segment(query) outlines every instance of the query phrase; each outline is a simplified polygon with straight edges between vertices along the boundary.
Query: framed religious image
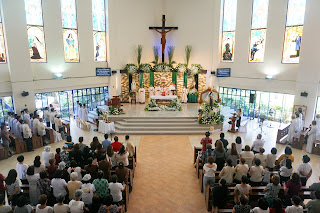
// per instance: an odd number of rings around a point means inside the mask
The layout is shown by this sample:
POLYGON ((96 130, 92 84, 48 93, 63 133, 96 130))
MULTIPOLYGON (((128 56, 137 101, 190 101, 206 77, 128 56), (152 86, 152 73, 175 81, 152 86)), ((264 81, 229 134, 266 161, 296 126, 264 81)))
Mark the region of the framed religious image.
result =
POLYGON ((293 114, 297 114, 298 113, 300 114, 301 111, 303 116, 302 120, 306 120, 305 119, 307 108, 307 106, 299 105, 294 105, 293 112, 293 114))

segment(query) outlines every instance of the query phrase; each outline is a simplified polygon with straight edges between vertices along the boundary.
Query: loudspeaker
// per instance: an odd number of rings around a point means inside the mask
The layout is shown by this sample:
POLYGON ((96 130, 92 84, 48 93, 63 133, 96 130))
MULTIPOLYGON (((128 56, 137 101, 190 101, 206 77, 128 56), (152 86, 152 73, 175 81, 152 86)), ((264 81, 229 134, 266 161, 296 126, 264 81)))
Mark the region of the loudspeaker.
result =
POLYGON ((215 71, 211 71, 211 75, 215 75, 217 73, 215 71))
POLYGON ((303 97, 307 97, 308 95, 308 93, 306 92, 302 92, 301 95, 303 97))
POLYGON ((24 91, 20 94, 24 97, 25 97, 29 95, 29 93, 24 91))
POLYGON ((116 74, 118 72, 114 70, 113 69, 112 74, 116 74))
POLYGON ((256 95, 254 94, 250 94, 250 98, 249 103, 254 103, 256 98, 256 95))

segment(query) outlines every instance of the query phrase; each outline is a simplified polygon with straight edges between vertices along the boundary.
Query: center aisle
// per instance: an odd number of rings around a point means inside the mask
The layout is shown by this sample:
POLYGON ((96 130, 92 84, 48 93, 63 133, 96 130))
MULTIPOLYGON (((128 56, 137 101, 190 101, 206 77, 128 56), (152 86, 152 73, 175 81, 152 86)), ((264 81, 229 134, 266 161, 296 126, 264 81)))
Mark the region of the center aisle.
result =
POLYGON ((196 177, 192 161, 193 157, 193 150, 190 144, 188 136, 183 136, 152 135, 148 136, 141 136, 137 158, 137 165, 133 185, 133 190, 130 196, 128 213, 157 212, 182 212, 186 213, 191 212, 206 212, 204 197, 200 191, 199 181, 196 177))

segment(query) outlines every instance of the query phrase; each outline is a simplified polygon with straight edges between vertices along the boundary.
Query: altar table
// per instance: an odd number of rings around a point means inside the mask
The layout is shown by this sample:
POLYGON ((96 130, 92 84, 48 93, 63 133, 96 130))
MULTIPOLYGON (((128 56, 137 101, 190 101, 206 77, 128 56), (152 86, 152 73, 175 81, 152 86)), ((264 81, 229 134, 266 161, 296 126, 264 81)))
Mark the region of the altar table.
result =
POLYGON ((105 123, 104 120, 99 120, 99 123, 98 132, 100 132, 104 134, 110 134, 115 133, 115 129, 114 122, 109 123, 105 123))
POLYGON ((172 100, 179 98, 175 95, 159 96, 154 96, 156 95, 152 96, 151 95, 151 99, 152 99, 156 100, 156 103, 161 105, 165 105, 169 104, 172 100))

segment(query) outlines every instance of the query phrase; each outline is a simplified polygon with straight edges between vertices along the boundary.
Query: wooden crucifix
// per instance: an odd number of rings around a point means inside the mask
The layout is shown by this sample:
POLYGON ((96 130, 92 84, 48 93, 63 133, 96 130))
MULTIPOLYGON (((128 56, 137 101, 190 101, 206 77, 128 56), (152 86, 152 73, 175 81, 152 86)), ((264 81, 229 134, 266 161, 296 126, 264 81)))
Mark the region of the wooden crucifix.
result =
POLYGON ((159 33, 161 34, 161 38, 162 52, 162 62, 164 62, 164 57, 166 41, 166 34, 171 31, 174 30, 178 30, 178 27, 166 27, 165 24, 166 18, 165 20, 165 15, 162 15, 162 27, 149 27, 149 29, 154 30, 159 33))

